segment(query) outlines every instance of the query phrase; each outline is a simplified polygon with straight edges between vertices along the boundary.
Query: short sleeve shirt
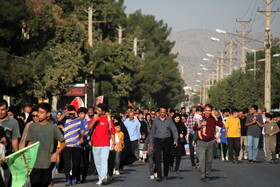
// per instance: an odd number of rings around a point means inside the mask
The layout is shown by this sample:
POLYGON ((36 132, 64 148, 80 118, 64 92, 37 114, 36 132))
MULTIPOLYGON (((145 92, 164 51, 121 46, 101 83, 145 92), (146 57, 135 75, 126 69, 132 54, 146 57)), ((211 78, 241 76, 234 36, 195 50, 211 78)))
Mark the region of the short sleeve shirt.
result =
POLYGON ((42 125, 40 123, 36 122, 37 123, 33 123, 30 125, 27 137, 27 141, 31 141, 33 143, 40 142, 40 146, 37 154, 37 158, 35 163, 34 168, 39 169, 47 169, 49 168, 51 163, 50 161, 51 155, 54 149, 54 142, 57 141, 63 142, 64 140, 63 136, 58 128, 55 124, 49 123, 42 125))
MULTIPOLYGON (((98 146, 102 147, 106 146, 110 146, 110 135, 116 133, 115 130, 113 122, 111 120, 111 129, 109 129, 109 121, 108 116, 103 116, 105 117, 99 117, 96 123, 92 136, 92 142, 91 140, 92 146, 98 146)), ((89 123, 94 119, 92 118, 90 122, 89 123)))
POLYGON ((21 137, 19 129, 19 125, 16 119, 12 118, 8 116, 5 121, 1 122, 0 121, 0 126, 4 127, 5 133, 9 139, 10 137, 11 141, 12 139, 16 139, 21 137))
MULTIPOLYGON (((254 137, 255 138, 259 138, 261 134, 261 126, 260 128, 256 122, 255 124, 253 124, 249 126, 248 125, 247 132, 248 137, 249 135, 254 137)), ((254 115, 250 114, 250 116, 249 114, 246 120, 246 123, 249 123, 253 121, 254 115)), ((256 119, 259 123, 263 124, 263 120, 261 115, 259 113, 257 116, 256 114, 256 119)))

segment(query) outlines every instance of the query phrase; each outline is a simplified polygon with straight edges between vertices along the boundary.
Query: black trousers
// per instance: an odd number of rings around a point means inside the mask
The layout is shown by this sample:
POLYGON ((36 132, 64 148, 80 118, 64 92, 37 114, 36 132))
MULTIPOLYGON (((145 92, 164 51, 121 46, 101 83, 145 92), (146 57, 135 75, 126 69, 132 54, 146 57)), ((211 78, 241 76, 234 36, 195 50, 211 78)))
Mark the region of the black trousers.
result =
POLYGON ((190 155, 192 166, 195 166, 195 160, 194 151, 194 147, 192 145, 193 138, 193 134, 189 134, 188 138, 189 144, 190 155))
POLYGON ((228 146, 229 150, 228 154, 229 158, 229 161, 233 161, 235 155, 235 158, 238 158, 241 146, 240 145, 240 137, 236 138, 227 138, 228 142, 228 146))
POLYGON ((228 148, 228 144, 222 142, 219 144, 221 147, 221 157, 225 158, 223 159, 226 160, 226 159, 228 148))
MULTIPOLYGON (((89 158, 90 150, 88 149, 81 149, 81 156, 82 172, 82 181, 85 181, 87 176, 89 165, 89 158)), ((77 176, 77 180, 81 179, 79 178, 81 177, 77 176)))
POLYGON ((116 152, 111 150, 110 149, 108 160, 108 174, 111 178, 113 176, 113 172, 115 165, 115 156, 116 152))
POLYGON ((52 170, 54 167, 55 163, 52 163, 50 167, 47 169, 39 169, 33 168, 33 169, 30 175, 31 186, 34 187, 48 187, 52 180, 52 170))
POLYGON ((66 180, 71 179, 79 179, 80 171, 80 167, 79 169, 80 164, 81 152, 81 148, 77 147, 66 147, 63 152, 64 152, 64 164, 66 180), (70 176, 71 164, 71 160, 72 162, 72 177, 70 176))
POLYGON ((132 151, 138 160, 139 158, 139 149, 138 140, 133 140, 135 141, 131 141, 131 147, 132 151))
POLYGON ((163 156, 164 173, 164 176, 167 177, 168 175, 170 159, 170 151, 173 140, 170 138, 164 140, 156 138, 155 139, 154 143, 155 155, 155 162, 157 170, 157 175, 158 177, 162 177, 162 169, 161 162, 163 156))

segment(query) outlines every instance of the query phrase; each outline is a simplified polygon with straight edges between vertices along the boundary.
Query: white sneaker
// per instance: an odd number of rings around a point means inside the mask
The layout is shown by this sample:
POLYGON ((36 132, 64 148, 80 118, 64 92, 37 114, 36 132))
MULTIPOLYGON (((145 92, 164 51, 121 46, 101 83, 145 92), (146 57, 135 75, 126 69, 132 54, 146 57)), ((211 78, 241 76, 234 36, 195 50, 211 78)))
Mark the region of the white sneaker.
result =
POLYGON ((157 173, 154 173, 154 177, 157 178, 157 173))
POLYGON ((103 183, 101 184, 107 183, 107 178, 105 177, 103 177, 101 181, 103 183))
POLYGON ((156 178, 155 177, 154 175, 150 175, 150 179, 152 180, 156 178))
POLYGON ((119 170, 116 170, 115 173, 115 175, 120 175, 120 174, 119 170))
POLYGON ((100 180, 95 184, 98 185, 102 185, 102 181, 100 180))

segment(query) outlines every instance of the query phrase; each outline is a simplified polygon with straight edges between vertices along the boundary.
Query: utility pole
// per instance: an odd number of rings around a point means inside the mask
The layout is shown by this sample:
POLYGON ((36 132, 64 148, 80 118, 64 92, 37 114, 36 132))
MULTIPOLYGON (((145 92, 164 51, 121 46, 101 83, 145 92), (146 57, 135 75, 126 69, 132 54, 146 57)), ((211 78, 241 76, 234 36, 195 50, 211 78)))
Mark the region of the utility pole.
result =
POLYGON ((232 56, 233 50, 233 43, 231 40, 229 44, 230 49, 229 54, 229 74, 231 75, 232 74, 233 60, 232 56))
POLYGON ((224 51, 221 51, 220 64, 220 78, 223 79, 224 71, 224 51))
POLYGON ((121 44, 123 39, 122 34, 122 32, 126 29, 122 29, 122 28, 120 25, 118 29, 117 28, 118 34, 118 43, 121 44))
POLYGON ((245 52, 246 44, 246 34, 247 36, 246 28, 246 24, 250 22, 251 22, 251 20, 247 21, 243 20, 244 21, 239 21, 237 20, 235 21, 242 24, 242 33, 241 31, 242 39, 242 57, 241 68, 243 72, 244 73, 245 73, 246 63, 246 50, 245 52))
MULTIPOLYGON (((84 96, 88 98, 84 100, 87 102, 86 103, 86 107, 93 106, 95 98, 95 81, 93 77, 93 70, 91 70, 89 76, 88 75, 88 80, 85 81, 85 84, 88 84, 88 93, 84 96)), ((93 9, 94 8, 90 7, 88 9, 88 43, 91 48, 93 47, 93 29, 92 27, 93 23, 104 23, 108 22, 106 20, 98 21, 94 21, 92 20, 93 14, 93 9)), ((101 9, 94 9, 97 10, 103 10, 101 9)))
MULTIPOLYGON (((85 105, 86 107, 93 106, 94 102, 95 92, 93 84, 94 84, 93 74, 93 70, 91 70, 89 76, 88 75, 88 80, 85 81, 86 84, 88 84, 87 89, 88 87, 87 91, 88 93, 84 96, 88 98, 86 99, 85 100, 85 105)), ((93 9, 94 8, 90 7, 88 9, 88 42, 90 47, 92 48, 93 46, 92 26, 93 22, 92 24, 93 9)))
POLYGON ((219 80, 219 59, 217 59, 216 66, 216 82, 220 81, 219 80))
POLYGON ((135 56, 139 55, 138 54, 138 48, 137 50, 138 45, 137 47, 138 42, 137 38, 134 38, 133 43, 133 51, 135 56))
POLYGON ((280 11, 271 11, 271 4, 273 0, 266 0, 266 11, 257 11, 260 12, 265 13, 266 17, 266 21, 265 38, 265 79, 264 98, 264 103, 265 107, 269 112, 271 109, 271 37, 270 39, 271 31, 271 24, 270 26, 271 13, 279 13, 280 11))

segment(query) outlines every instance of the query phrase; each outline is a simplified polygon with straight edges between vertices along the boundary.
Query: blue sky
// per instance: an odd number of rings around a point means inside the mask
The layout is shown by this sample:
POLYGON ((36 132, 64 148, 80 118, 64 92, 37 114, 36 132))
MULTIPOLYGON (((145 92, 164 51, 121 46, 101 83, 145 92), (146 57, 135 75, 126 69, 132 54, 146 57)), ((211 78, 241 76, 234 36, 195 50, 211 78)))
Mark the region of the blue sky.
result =
MULTIPOLYGON (((261 13, 256 13, 258 9, 265 10, 265 0, 125 0, 126 13, 132 13, 141 8, 143 14, 150 14, 155 15, 157 20, 164 20, 172 29, 172 33, 174 33, 190 29, 205 29, 214 30, 218 28, 230 32, 236 32, 236 30, 241 30, 241 24, 236 23, 236 19, 241 20, 252 20, 252 22, 248 24, 247 29, 253 32, 264 32, 265 28, 265 15, 261 13)), ((271 29, 272 33, 280 33, 280 13, 276 14, 273 14, 271 18, 271 29)), ((280 0, 273 0, 271 6, 276 11, 280 5, 280 0)))

